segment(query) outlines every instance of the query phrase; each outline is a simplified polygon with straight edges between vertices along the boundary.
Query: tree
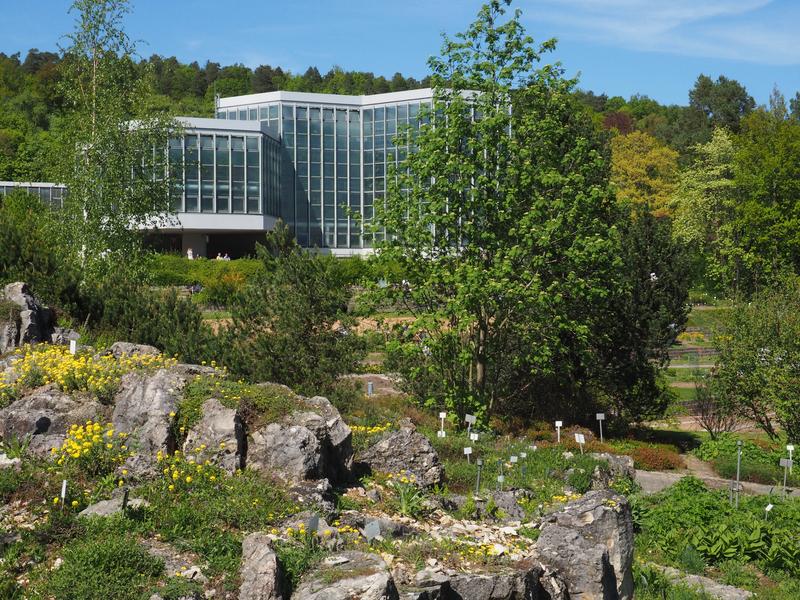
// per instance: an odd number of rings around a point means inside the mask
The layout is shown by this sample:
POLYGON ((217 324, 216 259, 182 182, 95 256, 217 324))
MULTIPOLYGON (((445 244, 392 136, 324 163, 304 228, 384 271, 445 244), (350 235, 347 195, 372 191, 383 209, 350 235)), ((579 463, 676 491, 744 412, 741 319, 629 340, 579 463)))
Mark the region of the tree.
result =
POLYGON ((500 411, 513 411, 531 417, 552 409, 547 400, 559 398, 564 413, 585 416, 587 391, 580 375, 593 360, 591 340, 618 277, 619 238, 614 225, 617 213, 609 185, 602 138, 557 66, 534 67, 555 46, 552 40, 536 46, 521 26, 519 10, 504 21, 508 1, 493 0, 481 8, 476 21, 455 39, 445 38, 441 56, 430 60, 435 103, 418 131, 405 131, 397 141, 412 148, 391 180, 385 204, 377 208, 376 234, 385 229, 390 234, 378 244, 379 258, 389 272, 393 265, 403 274, 377 293, 391 301, 405 303, 415 315, 402 351, 415 362, 408 375, 439 382, 428 400, 462 415, 473 411, 485 417, 500 411))
POLYGON ((709 142, 697 146, 694 150, 695 160, 681 174, 672 201, 672 211, 674 218, 674 235, 677 241, 688 246, 693 251, 697 281, 712 289, 733 290, 736 279, 735 262, 730 254, 736 243, 731 226, 737 203, 737 193, 734 177, 734 163, 735 149, 733 136, 725 128, 717 128, 709 142))
POLYGON ((678 170, 677 153, 646 133, 635 131, 627 135, 616 136, 611 140, 612 160, 612 181, 617 189, 618 199, 627 203, 646 206, 658 216, 669 214, 669 202, 677 180, 678 170))
POLYGON ((336 257, 309 253, 299 247, 286 226, 279 220, 274 230, 267 234, 264 246, 257 246, 258 257, 265 263, 265 274, 245 290, 241 298, 232 308, 232 326, 222 334, 220 348, 224 364, 234 373, 254 381, 269 381, 289 385, 302 393, 315 394, 331 390, 341 374, 353 371, 364 352, 363 340, 349 331, 354 321, 345 312, 351 292, 341 279, 336 257))
POLYGON ((602 366, 596 375, 609 397, 616 414, 623 416, 627 422, 637 422, 662 415, 669 399, 659 376, 659 370, 669 363, 668 351, 684 328, 688 317, 688 301, 689 280, 688 257, 683 245, 673 241, 670 218, 657 217, 643 205, 636 205, 631 218, 624 220, 620 227, 622 239, 621 252, 624 263, 624 286, 617 291, 604 327, 594 341, 602 366))
POLYGON ((167 140, 175 131, 175 124, 167 116, 147 114, 144 110, 148 96, 152 93, 149 78, 140 76, 132 59, 134 47, 122 29, 122 20, 129 11, 127 0, 75 0, 69 10, 76 15, 75 31, 67 36, 70 45, 62 50, 63 90, 67 105, 67 111, 58 128, 58 142, 51 158, 57 181, 67 185, 69 192, 60 215, 64 240, 63 250, 79 264, 85 274, 101 274, 121 265, 130 264, 139 254, 141 247, 141 231, 160 220, 170 209, 170 182, 165 173, 167 140))
POLYGON ((726 399, 730 410, 741 417, 753 421, 774 440, 779 437, 776 422, 781 426, 791 440, 800 440, 800 279, 793 275, 785 278, 772 288, 765 289, 755 295, 751 302, 740 303, 731 310, 724 334, 715 337, 715 343, 719 351, 718 382, 722 398, 726 399))
POLYGON ((711 127, 725 127, 734 132, 738 132, 741 119, 751 112, 755 107, 755 101, 747 92, 746 88, 737 81, 720 75, 715 82, 710 77, 701 74, 689 94, 690 108, 703 114, 711 127))

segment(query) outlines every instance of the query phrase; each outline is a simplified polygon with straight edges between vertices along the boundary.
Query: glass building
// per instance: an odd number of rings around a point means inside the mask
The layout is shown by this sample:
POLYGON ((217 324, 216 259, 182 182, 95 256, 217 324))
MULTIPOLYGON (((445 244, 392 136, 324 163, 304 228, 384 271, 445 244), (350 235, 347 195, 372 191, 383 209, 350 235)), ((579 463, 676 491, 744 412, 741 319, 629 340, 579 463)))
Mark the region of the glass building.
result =
POLYGON ((395 146, 395 137, 404 127, 419 128, 421 107, 430 106, 433 94, 431 89, 416 90, 365 96, 352 96, 279 91, 219 99, 215 117, 231 122, 256 121, 266 127, 265 131, 280 142, 280 198, 277 213, 292 229, 301 246, 326 248, 336 254, 351 254, 369 251, 371 240, 364 233, 364 225, 374 216, 374 206, 382 201, 385 194, 387 169, 402 160, 408 149, 405 145, 395 146))
MULTIPOLYGON (((373 244, 370 235, 364 235, 365 225, 374 217, 374 207, 384 201, 388 169, 404 159, 409 147, 395 144, 397 134, 405 128, 418 129, 434 94, 430 88, 384 94, 355 96, 280 91, 218 99, 214 118, 180 117, 181 133, 169 142, 168 153, 171 174, 179 185, 173 198, 173 217, 155 233, 168 241, 163 246, 184 252, 191 247, 195 256, 215 256, 218 252, 239 255, 251 253, 254 246, 280 217, 291 227, 300 246, 319 248, 336 255, 369 253, 373 244)), ((66 188, 55 184, 0 182, 0 196, 11 188, 24 187, 56 207, 61 206, 66 188)))
POLYGON ((56 209, 63 207, 63 200, 66 194, 66 190, 65 186, 52 183, 40 182, 16 182, 0 181, 0 199, 16 190, 22 190, 39 197, 42 202, 56 209))

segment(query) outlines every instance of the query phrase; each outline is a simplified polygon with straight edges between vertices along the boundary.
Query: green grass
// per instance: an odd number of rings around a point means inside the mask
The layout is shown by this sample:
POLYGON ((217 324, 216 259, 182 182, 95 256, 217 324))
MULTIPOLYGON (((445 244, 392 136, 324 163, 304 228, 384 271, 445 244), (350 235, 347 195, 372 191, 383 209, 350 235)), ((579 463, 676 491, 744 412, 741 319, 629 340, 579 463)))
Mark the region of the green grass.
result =
POLYGON ((687 322, 687 328, 696 328, 708 333, 712 334, 723 326, 725 319, 732 307, 728 306, 717 306, 713 307, 706 307, 702 309, 693 309, 690 313, 687 322))

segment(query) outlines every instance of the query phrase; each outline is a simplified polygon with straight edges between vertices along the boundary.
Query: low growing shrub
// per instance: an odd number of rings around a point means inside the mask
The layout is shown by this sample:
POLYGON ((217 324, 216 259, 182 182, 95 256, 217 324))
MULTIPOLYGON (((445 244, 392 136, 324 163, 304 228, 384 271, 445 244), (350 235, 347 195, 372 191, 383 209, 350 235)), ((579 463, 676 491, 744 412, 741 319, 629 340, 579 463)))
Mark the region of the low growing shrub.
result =
POLYGON ((639 469, 656 471, 677 469, 685 466, 683 460, 677 452, 657 448, 645 447, 639 447, 632 450, 629 454, 634 460, 635 467, 639 469))

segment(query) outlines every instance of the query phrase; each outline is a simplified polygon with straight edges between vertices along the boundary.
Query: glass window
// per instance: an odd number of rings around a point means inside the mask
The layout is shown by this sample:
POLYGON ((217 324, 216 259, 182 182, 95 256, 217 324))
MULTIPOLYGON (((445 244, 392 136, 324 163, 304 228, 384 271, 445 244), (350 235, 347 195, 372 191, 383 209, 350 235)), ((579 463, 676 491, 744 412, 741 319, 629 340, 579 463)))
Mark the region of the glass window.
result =
POLYGON ((376 122, 381 121, 383 121, 385 117, 385 110, 382 106, 381 108, 376 108, 375 111, 375 120, 376 122))
POLYGON ((230 190, 230 146, 228 136, 221 135, 216 137, 216 208, 217 212, 229 212, 230 208, 229 202, 230 190))
POLYGON ((278 112, 279 112, 279 108, 277 104, 273 104, 268 107, 269 109, 269 117, 272 121, 272 119, 277 119, 279 115, 278 112))
POLYGON ((227 114, 228 114, 228 119, 231 120, 235 120, 237 116, 237 114, 235 110, 229 110, 227 114))
POLYGON ((232 212, 240 213, 244 212, 245 198, 245 162, 244 139, 241 137, 231 137, 231 161, 232 165, 231 169, 232 207, 232 212))
POLYGON ((258 213, 260 209, 260 192, 261 188, 260 184, 261 176, 260 153, 260 138, 253 136, 248 136, 246 139, 247 183, 247 213, 258 213))
POLYGON ((247 110, 245 109, 239 109, 238 114, 238 119, 241 120, 247 120, 247 110))
POLYGON ((207 135, 202 135, 200 141, 201 179, 201 212, 214 212, 214 140, 213 136, 207 135))
POLYGON ((186 212, 197 212, 199 209, 199 165, 198 138, 194 135, 187 135, 185 139, 185 179, 186 183, 185 194, 186 198, 185 205, 186 212))
POLYGON ((254 120, 252 121, 258 120, 258 112, 256 108, 250 108, 249 111, 249 120, 254 120))
POLYGON ((398 121, 402 122, 406 122, 408 117, 408 105, 401 105, 397 107, 397 113, 398 121))
POLYGON ((260 106, 262 107, 259 107, 259 120, 268 120, 268 107, 264 106, 260 106))
POLYGON ((218 111, 216 115, 218 119, 226 119, 227 115, 228 114, 224 111, 218 111))
POLYGON ((294 116, 294 105, 288 105, 284 104, 282 107, 282 115, 283 119, 293 120, 294 116))

